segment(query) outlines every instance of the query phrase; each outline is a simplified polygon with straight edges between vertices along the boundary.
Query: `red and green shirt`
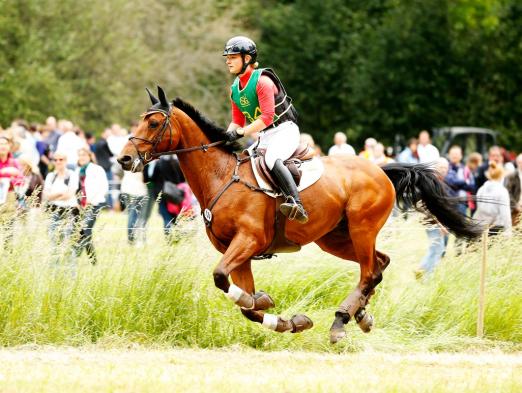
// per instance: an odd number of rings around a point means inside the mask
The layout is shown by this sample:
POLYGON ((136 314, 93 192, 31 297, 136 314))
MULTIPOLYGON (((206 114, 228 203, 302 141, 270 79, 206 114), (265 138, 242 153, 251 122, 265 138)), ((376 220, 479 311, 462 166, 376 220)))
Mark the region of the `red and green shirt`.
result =
POLYGON ((267 76, 262 74, 263 69, 256 69, 248 68, 244 74, 236 78, 231 88, 232 122, 244 127, 247 119, 250 123, 260 118, 267 127, 275 120, 275 100, 278 90, 274 82, 267 76))

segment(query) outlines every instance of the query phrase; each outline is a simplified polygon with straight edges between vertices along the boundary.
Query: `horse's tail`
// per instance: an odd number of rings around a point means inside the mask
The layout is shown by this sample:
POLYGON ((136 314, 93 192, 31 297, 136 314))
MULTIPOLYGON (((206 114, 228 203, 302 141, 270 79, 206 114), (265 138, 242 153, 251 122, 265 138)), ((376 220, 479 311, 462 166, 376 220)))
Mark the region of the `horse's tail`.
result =
POLYGON ((450 197, 447 193, 443 184, 429 165, 423 164, 402 164, 394 163, 383 166, 382 168, 385 173, 390 179, 395 187, 397 203, 400 209, 404 211, 413 208, 424 213, 430 213, 442 224, 458 237, 475 238, 479 236, 482 232, 481 226, 471 219, 461 214, 457 209, 458 199, 450 197), (420 201, 423 205, 419 206, 420 201))

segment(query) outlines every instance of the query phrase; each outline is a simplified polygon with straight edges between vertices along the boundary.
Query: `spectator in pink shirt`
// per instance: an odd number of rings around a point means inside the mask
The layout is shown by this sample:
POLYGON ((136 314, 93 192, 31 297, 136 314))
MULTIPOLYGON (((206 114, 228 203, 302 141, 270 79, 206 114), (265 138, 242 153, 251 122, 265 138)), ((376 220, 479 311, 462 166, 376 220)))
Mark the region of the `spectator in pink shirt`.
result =
POLYGON ((23 176, 20 165, 11 153, 12 145, 10 138, 3 135, 0 138, 0 233, 4 235, 3 238, 4 248, 10 247, 12 236, 12 228, 15 218, 17 202, 16 201, 16 196, 13 188, 23 182, 23 176))

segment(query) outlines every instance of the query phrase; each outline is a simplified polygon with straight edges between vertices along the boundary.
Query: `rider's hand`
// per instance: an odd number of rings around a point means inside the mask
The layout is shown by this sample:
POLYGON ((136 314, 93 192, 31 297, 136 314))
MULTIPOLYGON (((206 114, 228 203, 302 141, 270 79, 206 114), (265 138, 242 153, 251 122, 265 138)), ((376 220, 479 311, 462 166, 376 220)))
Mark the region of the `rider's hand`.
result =
POLYGON ((239 135, 236 130, 230 130, 225 133, 225 139, 229 142, 233 142, 241 138, 244 135, 239 135))

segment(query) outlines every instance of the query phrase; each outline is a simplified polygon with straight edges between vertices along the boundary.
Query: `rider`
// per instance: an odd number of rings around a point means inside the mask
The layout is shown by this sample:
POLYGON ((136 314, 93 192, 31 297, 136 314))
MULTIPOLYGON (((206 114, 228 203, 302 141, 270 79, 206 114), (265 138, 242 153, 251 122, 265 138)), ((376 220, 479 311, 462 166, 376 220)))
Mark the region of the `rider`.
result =
POLYGON ((266 149, 265 159, 266 163, 286 198, 285 202, 281 204, 280 211, 290 219, 294 219, 301 223, 307 223, 308 215, 301 202, 295 182, 290 172, 283 162, 291 156, 298 147, 300 139, 299 129, 296 123, 297 119, 297 113, 279 78, 271 69, 258 69, 256 44, 249 38, 242 36, 237 36, 232 38, 226 43, 223 54, 230 73, 235 74, 236 78, 231 87, 232 120, 226 134, 228 141, 234 141, 244 136, 248 136, 259 132, 259 138, 258 149, 266 149), (246 120, 250 123, 245 126, 246 120))

